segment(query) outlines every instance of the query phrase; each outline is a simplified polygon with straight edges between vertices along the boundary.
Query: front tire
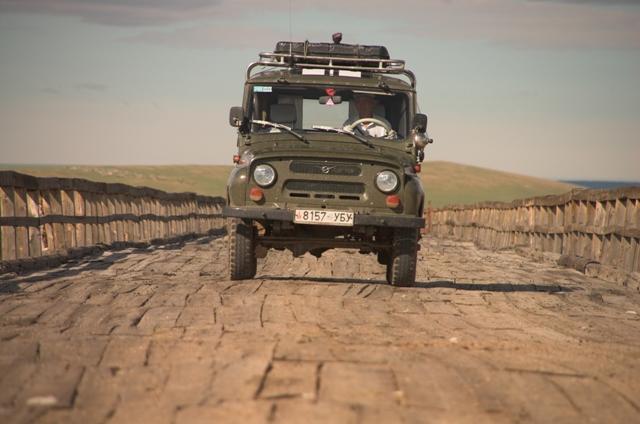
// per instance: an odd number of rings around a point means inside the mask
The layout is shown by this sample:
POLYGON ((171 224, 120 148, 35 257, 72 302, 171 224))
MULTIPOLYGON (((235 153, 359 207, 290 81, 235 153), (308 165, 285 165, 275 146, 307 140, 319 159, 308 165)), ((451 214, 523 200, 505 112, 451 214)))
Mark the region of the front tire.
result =
POLYGON ((229 240, 228 246, 229 248, 229 276, 231 280, 239 280, 250 279, 254 277, 256 273, 257 262, 255 251, 255 241, 254 228, 251 223, 247 223, 237 218, 229 218, 228 228, 229 240))
POLYGON ((409 229, 401 228, 394 231, 391 253, 387 267, 387 271, 386 275, 388 283, 395 286, 409 287, 415 284, 419 230, 412 228, 409 229))

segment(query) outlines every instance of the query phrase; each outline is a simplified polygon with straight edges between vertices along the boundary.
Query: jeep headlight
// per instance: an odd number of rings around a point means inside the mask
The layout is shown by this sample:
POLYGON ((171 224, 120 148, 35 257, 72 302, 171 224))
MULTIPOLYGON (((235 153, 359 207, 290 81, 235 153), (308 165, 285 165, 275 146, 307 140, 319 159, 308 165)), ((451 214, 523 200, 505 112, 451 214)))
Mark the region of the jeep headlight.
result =
POLYGON ((381 191, 385 193, 389 193, 397 189, 399 181, 397 176, 394 172, 387 170, 378 173, 375 180, 376 185, 381 191))
POLYGON ((266 187, 270 185, 275 181, 276 175, 274 168, 269 165, 261 164, 254 169, 253 176, 254 181, 261 187, 266 187))

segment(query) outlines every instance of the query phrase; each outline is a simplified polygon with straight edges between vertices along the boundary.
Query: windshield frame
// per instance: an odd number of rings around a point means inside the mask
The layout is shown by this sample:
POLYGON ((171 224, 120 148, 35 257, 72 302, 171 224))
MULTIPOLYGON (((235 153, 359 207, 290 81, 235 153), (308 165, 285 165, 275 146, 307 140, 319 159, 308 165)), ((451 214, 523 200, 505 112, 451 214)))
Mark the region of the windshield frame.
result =
MULTIPOLYGON (((372 84, 333 84, 327 81, 320 81, 316 80, 306 81, 285 82, 260 80, 258 81, 249 81, 245 82, 244 105, 245 113, 249 120, 249 124, 253 120, 254 108, 254 87, 267 86, 274 91, 281 89, 311 89, 320 90, 330 88, 334 88, 339 91, 348 90, 354 92, 364 92, 379 96, 402 96, 402 100, 404 104, 404 111, 396 126, 401 127, 400 121, 405 120, 404 131, 398 131, 398 128, 393 128, 398 134, 397 139, 388 139, 375 137, 366 135, 365 138, 375 140, 382 140, 394 142, 405 139, 410 136, 410 119, 414 115, 416 108, 416 100, 415 91, 408 89, 382 89, 372 84)), ((317 129, 312 128, 302 128, 301 125, 291 128, 299 133, 316 133, 321 131, 317 129)), ((254 130, 253 125, 249 125, 249 133, 255 135, 266 134, 263 132, 254 130)), ((350 102, 350 99, 345 99, 344 102, 350 102)), ((342 129, 342 125, 336 128, 342 129)), ((310 98, 303 97, 305 100, 310 98)), ((342 134, 346 137, 350 136, 342 134)))

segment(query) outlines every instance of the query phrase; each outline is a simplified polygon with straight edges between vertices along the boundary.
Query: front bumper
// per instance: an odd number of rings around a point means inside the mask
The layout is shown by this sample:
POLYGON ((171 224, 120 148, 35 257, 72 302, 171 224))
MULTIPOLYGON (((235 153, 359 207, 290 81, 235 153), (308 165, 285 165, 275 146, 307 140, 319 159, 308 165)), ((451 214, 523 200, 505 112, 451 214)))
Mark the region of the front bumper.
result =
MULTIPOLYGON (((354 217, 354 226, 368 226, 398 228, 422 228, 426 225, 424 218, 407 216, 377 215, 363 214, 356 213, 354 217)), ((293 210, 265 208, 251 208, 245 209, 225 206, 222 212, 223 217, 232 217, 246 219, 256 219, 293 222, 294 214, 293 210)))

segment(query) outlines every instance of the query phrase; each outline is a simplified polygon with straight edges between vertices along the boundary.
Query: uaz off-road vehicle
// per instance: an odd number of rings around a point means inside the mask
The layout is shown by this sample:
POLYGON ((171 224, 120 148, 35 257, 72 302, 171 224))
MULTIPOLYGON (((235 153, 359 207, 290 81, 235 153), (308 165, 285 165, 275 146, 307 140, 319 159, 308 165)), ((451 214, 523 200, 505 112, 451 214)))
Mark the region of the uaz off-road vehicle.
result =
POLYGON ((335 34, 334 43, 278 42, 274 52, 261 53, 258 61, 248 67, 242 106, 230 108, 230 124, 238 128, 238 152, 227 186, 227 204, 223 213, 228 220, 230 268, 230 277, 235 280, 253 278, 256 272, 256 257, 263 257, 270 248, 291 250, 296 257, 308 252, 318 257, 329 248, 356 248, 362 253, 376 253, 380 263, 387 266, 387 281, 394 285, 412 285, 415 281, 418 241, 423 224, 424 193, 418 176, 425 146, 431 141, 426 134, 427 116, 417 113, 415 77, 400 60, 390 60, 386 47, 340 44, 341 34, 335 34))

